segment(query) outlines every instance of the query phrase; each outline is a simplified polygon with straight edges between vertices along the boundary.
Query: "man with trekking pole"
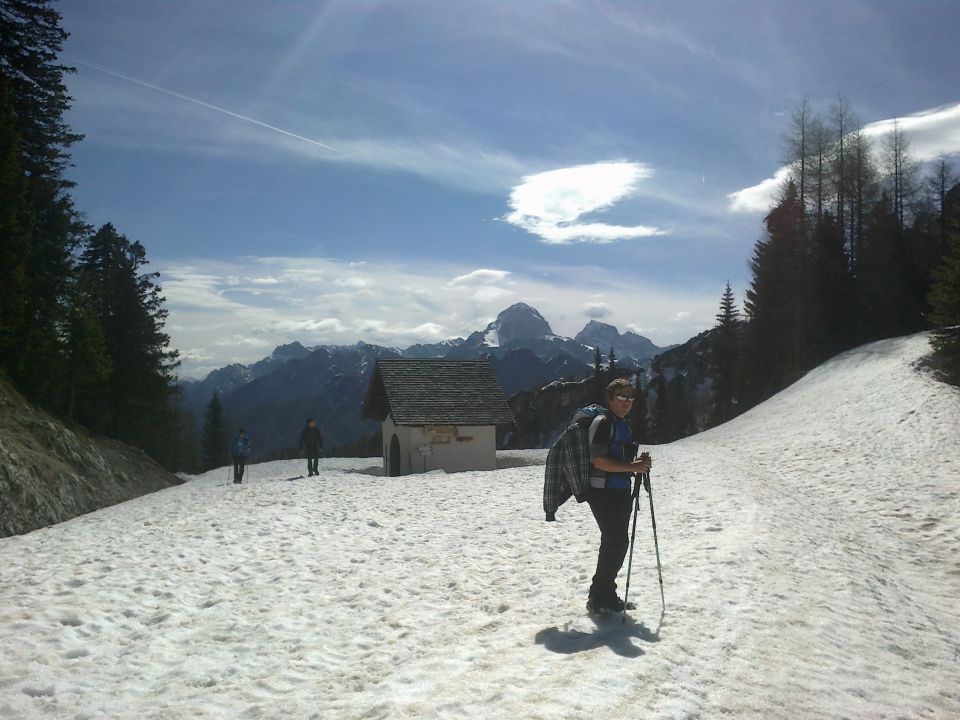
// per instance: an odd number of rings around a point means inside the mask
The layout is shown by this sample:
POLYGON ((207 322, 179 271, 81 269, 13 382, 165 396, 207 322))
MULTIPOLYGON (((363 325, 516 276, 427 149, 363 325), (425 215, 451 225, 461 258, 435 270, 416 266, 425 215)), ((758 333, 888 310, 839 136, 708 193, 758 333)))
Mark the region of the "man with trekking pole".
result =
MULTIPOLYGON (((626 379, 615 379, 605 388, 606 412, 595 417, 588 431, 589 455, 591 470, 587 500, 601 533, 601 539, 596 570, 588 595, 587 610, 592 613, 623 612, 636 606, 617 596, 616 579, 632 542, 628 534, 631 513, 638 507, 640 476, 647 477, 652 465, 650 454, 644 453, 635 459, 637 448, 633 441, 631 429, 625 418, 630 411, 635 397, 634 386, 626 379), (631 492, 631 477, 637 475, 637 493, 631 492)), ((636 514, 634 514, 634 535, 636 527, 636 514)), ((626 588, 629 589, 629 569, 626 588)))

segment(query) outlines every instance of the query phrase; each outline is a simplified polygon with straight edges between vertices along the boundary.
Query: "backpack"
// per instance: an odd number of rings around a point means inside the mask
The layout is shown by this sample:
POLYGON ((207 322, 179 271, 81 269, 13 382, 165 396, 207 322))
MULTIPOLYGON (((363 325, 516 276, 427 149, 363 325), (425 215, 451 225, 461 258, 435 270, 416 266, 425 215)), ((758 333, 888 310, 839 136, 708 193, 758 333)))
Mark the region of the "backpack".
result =
POLYGON ((595 404, 579 409, 573 416, 571 424, 561 433, 550 449, 546 458, 543 498, 543 505, 547 521, 555 521, 555 511, 572 496, 580 503, 586 500, 592 469, 589 453, 589 428, 595 418, 608 412, 605 407, 595 404))

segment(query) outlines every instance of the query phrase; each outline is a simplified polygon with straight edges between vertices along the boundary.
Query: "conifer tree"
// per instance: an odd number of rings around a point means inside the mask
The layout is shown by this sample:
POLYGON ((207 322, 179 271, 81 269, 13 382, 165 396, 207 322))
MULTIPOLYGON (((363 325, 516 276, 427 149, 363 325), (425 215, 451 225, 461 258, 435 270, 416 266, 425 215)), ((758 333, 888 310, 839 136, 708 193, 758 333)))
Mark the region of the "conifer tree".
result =
POLYGON ((52 0, 0 0, 0 70, 9 80, 21 138, 23 168, 29 176, 61 189, 71 184, 62 176, 69 163, 69 147, 83 138, 72 132, 63 118, 71 103, 64 80, 64 75, 75 70, 56 61, 69 34, 60 26, 61 16, 52 7, 52 0))
POLYGON ((595 393, 599 403, 602 404, 605 402, 604 393, 604 377, 602 369, 602 357, 598 346, 595 348, 594 357, 593 380, 595 384, 595 393))
POLYGON ((13 361, 18 352, 18 341, 22 337, 28 301, 26 272, 32 237, 31 222, 32 213, 27 201, 27 182, 20 163, 19 134, 5 76, 0 72, 0 368, 10 371, 14 370, 13 361))
MULTIPOLYGON (((13 326, 7 324, 9 316, 3 319, 4 326, 14 332, 3 341, 16 347, 16 353, 6 357, 6 370, 28 396, 52 406, 61 406, 64 399, 54 396, 64 367, 61 331, 66 322, 70 277, 73 271, 72 256, 80 229, 72 203, 65 191, 71 184, 63 175, 69 163, 69 147, 81 138, 66 126, 64 116, 71 103, 62 77, 73 70, 56 62, 67 34, 60 26, 60 15, 52 9, 50 0, 0 0, 0 72, 14 113, 19 161, 23 182, 28 213, 20 216, 24 222, 9 238, 22 252, 22 285, 14 283, 12 292, 23 300, 12 305, 13 326)), ((3 129, 0 147, 9 142, 9 130, 3 129)), ((18 281, 20 268, 4 273, 18 281)))
POLYGON ((739 338, 740 318, 730 283, 728 280, 721 300, 714 337, 710 352, 709 363, 713 380, 713 398, 709 424, 715 426, 727 421, 737 414, 738 394, 736 390, 737 367, 739 359, 739 338))
POLYGON ((799 377, 802 345, 800 322, 802 311, 802 294, 805 289, 803 274, 805 259, 803 255, 802 210, 794 182, 789 182, 779 203, 766 217, 766 237, 757 242, 750 263, 753 279, 746 295, 745 309, 749 324, 746 340, 750 363, 744 376, 749 382, 744 388, 751 407, 799 377))
POLYGON ((100 398, 104 385, 112 373, 111 359, 107 350, 105 334, 87 299, 78 291, 74 298, 67 318, 66 333, 67 372, 63 374, 67 416, 93 428, 98 422, 97 413, 102 410, 100 398), (76 414, 79 406, 81 414, 76 414))
POLYGON ((201 445, 202 464, 205 471, 218 467, 226 461, 228 440, 224 412, 217 393, 214 393, 208 406, 205 417, 201 445))
POLYGON ((177 353, 168 349, 169 339, 162 329, 167 314, 159 288, 155 283, 157 273, 142 273, 142 267, 148 263, 143 246, 119 234, 111 224, 106 224, 88 240, 79 262, 81 288, 91 297, 91 306, 103 330, 112 372, 100 395, 103 405, 96 428, 112 437, 137 445, 158 459, 168 450, 172 431, 169 401, 173 391, 173 370, 178 366, 177 353))
POLYGON ((668 442, 667 431, 666 406, 668 401, 667 394, 667 385, 658 365, 656 358, 651 369, 653 373, 653 379, 648 390, 654 394, 648 426, 648 443, 656 444, 668 442))
POLYGON ((931 319, 935 326, 930 343, 940 356, 951 381, 960 385, 960 185, 955 185, 946 196, 945 208, 947 235, 947 249, 943 256, 941 263, 935 271, 929 299, 932 310, 931 319))

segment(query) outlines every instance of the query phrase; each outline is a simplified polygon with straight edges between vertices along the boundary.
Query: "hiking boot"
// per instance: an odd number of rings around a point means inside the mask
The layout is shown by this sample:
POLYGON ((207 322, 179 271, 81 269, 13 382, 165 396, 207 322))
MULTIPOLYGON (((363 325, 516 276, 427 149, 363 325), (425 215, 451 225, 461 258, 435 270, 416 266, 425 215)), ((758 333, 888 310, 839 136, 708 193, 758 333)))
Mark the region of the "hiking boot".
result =
POLYGON ((592 597, 588 597, 586 606, 588 613, 595 614, 599 614, 619 612, 623 612, 627 610, 636 610, 636 605, 632 602, 626 602, 614 593, 612 596, 600 598, 592 597))
POLYGON ((626 602, 621 598, 615 594, 614 594, 609 602, 609 609, 618 612, 623 612, 629 610, 636 610, 636 605, 632 602, 626 602))

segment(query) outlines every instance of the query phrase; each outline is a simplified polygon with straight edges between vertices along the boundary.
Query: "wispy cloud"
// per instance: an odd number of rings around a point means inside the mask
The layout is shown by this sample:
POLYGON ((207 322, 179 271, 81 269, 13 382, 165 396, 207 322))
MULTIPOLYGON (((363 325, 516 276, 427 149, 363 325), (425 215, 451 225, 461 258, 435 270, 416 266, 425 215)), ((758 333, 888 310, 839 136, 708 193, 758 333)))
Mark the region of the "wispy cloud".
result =
MULTIPOLYGON (((259 156, 275 161, 279 157, 307 162, 336 163, 411 174, 447 185, 483 192, 503 192, 531 168, 529 163, 497 148, 487 146, 470 135, 460 134, 442 123, 445 118, 428 118, 437 125, 425 125, 419 134, 407 135, 361 127, 352 122, 348 129, 336 118, 318 119, 315 114, 286 110, 283 127, 147 81, 100 64, 73 58, 69 62, 180 101, 183 107, 196 109, 196 122, 184 123, 176 112, 151 100, 115 90, 83 93, 86 104, 100 104, 102 116, 108 119, 120 116, 126 119, 125 124, 91 133, 99 142, 141 150, 148 146, 153 149, 219 157, 237 155, 248 159, 259 156), (141 117, 137 122, 130 123, 132 113, 141 117), (323 142, 313 137, 321 135, 329 141, 323 142), (290 127, 308 129, 294 131, 290 127)), ((402 106, 397 112, 406 112, 410 109, 402 106)))
POLYGON ((502 285, 512 285, 511 273, 507 271, 488 269, 480 269, 455 277, 448 285, 453 288, 458 288, 469 293, 471 298, 476 302, 482 305, 487 305, 494 302, 505 301, 515 295, 514 291, 510 288, 502 285))
POLYGON ((218 106, 145 81, 125 74, 111 68, 95 63, 74 58, 64 58, 69 62, 73 62, 77 64, 150 89, 205 108, 218 113, 231 117, 315 146, 331 152, 340 152, 337 148, 314 139, 306 137, 261 121, 226 109, 218 106))
MULTIPOLYGON (((914 161, 923 162, 937 159, 941 154, 946 156, 960 154, 960 103, 927 110, 902 118, 888 119, 868 124, 861 130, 867 137, 876 139, 887 136, 897 125, 909 145, 909 154, 914 161)), ((752 213, 767 212, 776 201, 777 192, 789 175, 790 170, 787 165, 778 169, 774 176, 766 179, 756 185, 728 194, 728 211, 752 213)))
POLYGON ((652 175, 652 170, 644 164, 633 162, 603 162, 548 171, 524 177, 522 183, 514 188, 510 196, 509 205, 513 210, 502 219, 539 237, 545 244, 566 244, 574 242, 604 243, 665 234, 660 228, 643 225, 625 226, 580 221, 586 215, 607 210, 618 202, 634 194, 640 182, 652 175))

